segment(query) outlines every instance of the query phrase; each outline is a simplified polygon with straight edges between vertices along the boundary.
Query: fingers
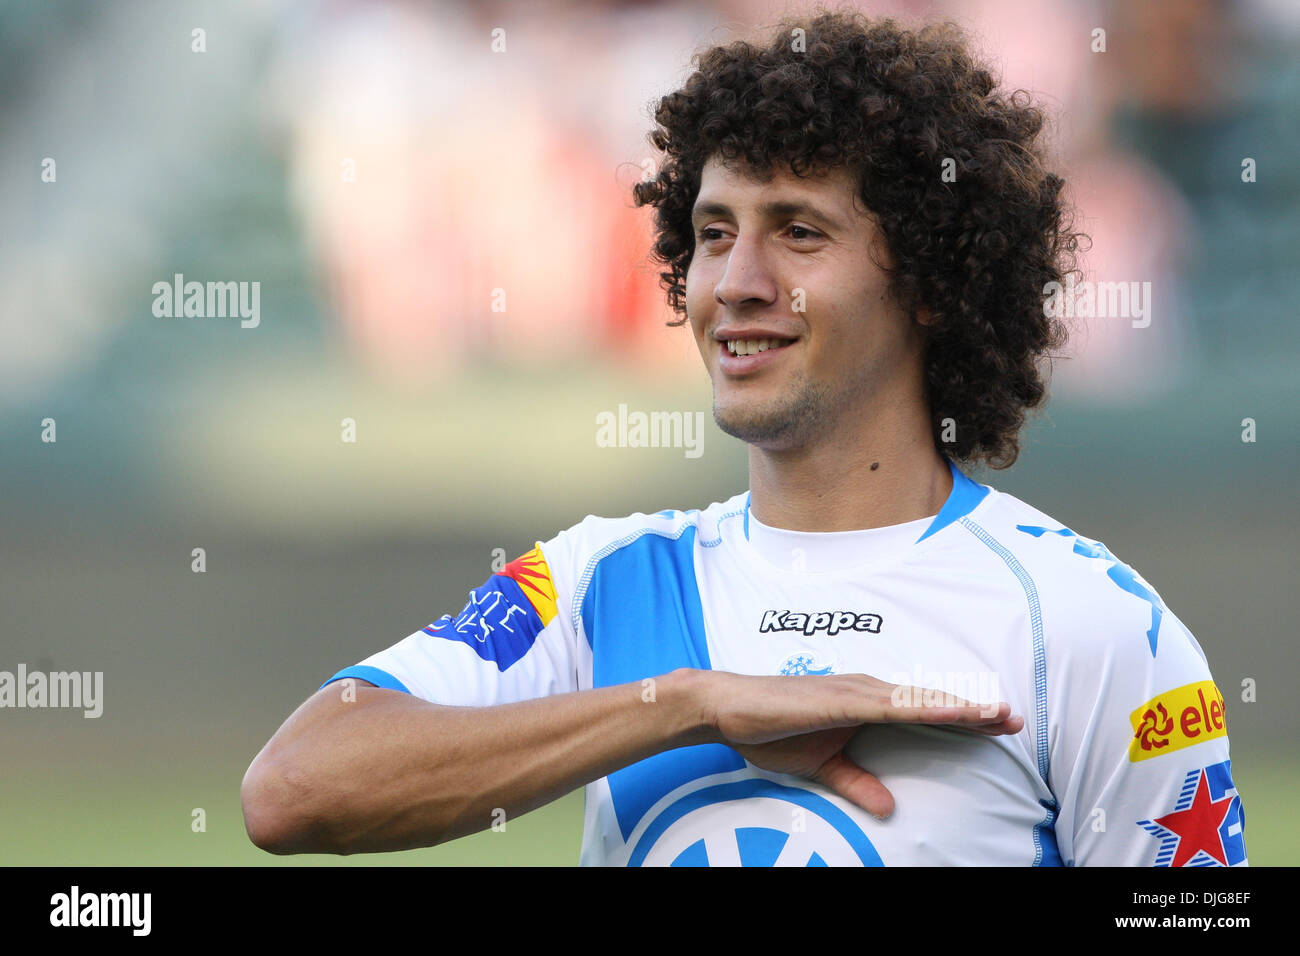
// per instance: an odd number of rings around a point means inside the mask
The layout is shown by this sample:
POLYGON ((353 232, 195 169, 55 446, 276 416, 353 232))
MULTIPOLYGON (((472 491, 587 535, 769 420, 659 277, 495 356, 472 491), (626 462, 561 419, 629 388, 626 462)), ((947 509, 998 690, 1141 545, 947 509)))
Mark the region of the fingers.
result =
POLYGON ((1010 705, 1004 701, 996 705, 982 705, 904 706, 887 705, 877 718, 883 722, 949 723, 973 726, 986 726, 999 724, 1011 717, 1010 705))
POLYGON ((840 752, 831 758, 822 766, 813 778, 845 799, 855 804, 882 821, 893 813, 895 805, 893 796, 877 778, 863 769, 840 752))
POLYGON ((979 726, 967 726, 963 729, 991 736, 1010 734, 1017 734, 1024 728, 1025 722, 1023 716, 1015 715, 1009 717, 1005 720, 997 723, 979 726))
MULTIPOLYGON (((860 807, 882 822, 894 813, 895 802, 891 793, 877 778, 850 759, 841 750, 831 757, 812 777, 847 800, 860 807)), ((1017 715, 1009 715, 1010 705, 1003 702, 995 716, 989 716, 986 708, 983 715, 976 714, 970 724, 963 725, 963 729, 991 736, 1018 733, 1024 728, 1024 717, 1017 715)), ((964 708, 949 708, 960 713, 964 708)))
POLYGON ((978 704, 935 689, 898 685, 892 690, 888 707, 880 719, 892 722, 945 723, 962 725, 973 729, 984 728, 984 732, 997 733, 1017 733, 1020 728, 1010 729, 1007 722, 1021 718, 1011 716, 1011 704, 1004 701, 993 704, 978 704))

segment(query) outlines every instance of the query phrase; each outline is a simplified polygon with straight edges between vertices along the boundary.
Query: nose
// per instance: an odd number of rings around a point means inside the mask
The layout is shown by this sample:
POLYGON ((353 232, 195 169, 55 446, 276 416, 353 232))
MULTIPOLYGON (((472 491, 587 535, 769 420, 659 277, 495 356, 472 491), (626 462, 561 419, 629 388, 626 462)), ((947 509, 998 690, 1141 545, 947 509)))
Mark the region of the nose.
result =
POLYGON ((714 289, 715 302, 737 311, 741 306, 770 304, 776 300, 777 285, 767 264, 761 236, 757 232, 740 233, 729 250, 725 269, 714 289))

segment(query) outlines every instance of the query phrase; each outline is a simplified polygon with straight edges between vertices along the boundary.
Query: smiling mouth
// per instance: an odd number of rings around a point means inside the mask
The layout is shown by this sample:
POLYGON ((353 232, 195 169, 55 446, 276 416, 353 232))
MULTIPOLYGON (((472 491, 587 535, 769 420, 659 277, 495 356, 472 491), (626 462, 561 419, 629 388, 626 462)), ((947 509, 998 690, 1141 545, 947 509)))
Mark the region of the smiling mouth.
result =
POLYGON ((726 340, 723 344, 727 351, 732 355, 740 357, 757 354, 761 352, 787 347, 795 341, 794 339, 781 339, 769 338, 767 339, 738 339, 726 340))

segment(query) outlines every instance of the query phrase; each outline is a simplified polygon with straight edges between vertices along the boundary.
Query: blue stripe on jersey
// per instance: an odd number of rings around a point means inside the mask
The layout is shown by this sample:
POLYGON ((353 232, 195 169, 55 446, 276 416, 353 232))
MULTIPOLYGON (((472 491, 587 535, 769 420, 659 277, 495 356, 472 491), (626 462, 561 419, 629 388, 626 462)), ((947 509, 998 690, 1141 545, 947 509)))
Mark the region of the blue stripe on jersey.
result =
POLYGON ((1035 849, 1034 866, 1063 866, 1055 833, 1055 821, 1060 808, 1053 802, 1040 799, 1040 803, 1047 811, 1046 819, 1034 826, 1033 834, 1035 849))
POLYGON ((1053 534, 1074 538, 1073 553, 1096 559, 1103 559, 1107 564, 1107 576, 1122 590, 1148 603, 1151 608, 1151 622, 1147 635, 1152 656, 1156 656, 1158 634, 1163 616, 1167 608, 1160 596, 1141 581, 1135 570, 1110 552, 1102 542, 1088 543, 1069 528, 1049 529, 1034 525, 1017 524, 1017 530, 1038 537, 1045 534, 1053 534))
POLYGON ((379 687, 410 693, 407 687, 395 677, 382 669, 366 665, 354 665, 341 670, 321 685, 322 687, 342 679, 353 678, 365 680, 379 687))
POLYGON ((928 528, 917 540, 918 543, 962 518, 974 509, 989 492, 989 489, 975 482, 960 471, 951 459, 947 460, 953 479, 953 488, 945 503, 928 528))
MULTIPOLYGON (((677 668, 711 669, 693 557, 697 528, 686 524, 672 537, 648 528, 620 542, 594 565, 581 607, 582 623, 593 653, 593 687, 606 687, 663 675, 677 668)), ((733 750, 721 744, 706 744, 668 750, 607 775, 617 821, 625 842, 646 811, 666 793, 698 777, 745 768, 745 760, 733 750)))

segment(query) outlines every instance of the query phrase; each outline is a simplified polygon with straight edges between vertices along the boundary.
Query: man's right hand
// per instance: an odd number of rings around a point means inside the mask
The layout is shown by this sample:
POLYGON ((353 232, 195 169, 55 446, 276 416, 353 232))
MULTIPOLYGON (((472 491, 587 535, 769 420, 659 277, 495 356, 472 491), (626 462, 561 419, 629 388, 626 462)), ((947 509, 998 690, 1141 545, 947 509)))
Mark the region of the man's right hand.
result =
POLYGON ((1011 715, 1009 703, 981 704, 904 685, 891 684, 863 674, 780 676, 750 676, 704 671, 705 719, 717 742, 729 745, 755 766, 771 771, 801 776, 816 781, 882 820, 894 811, 894 798, 877 778, 844 755, 844 747, 863 725, 874 723, 916 723, 959 727, 988 735, 1016 734, 1024 727, 1023 717, 1011 715))

